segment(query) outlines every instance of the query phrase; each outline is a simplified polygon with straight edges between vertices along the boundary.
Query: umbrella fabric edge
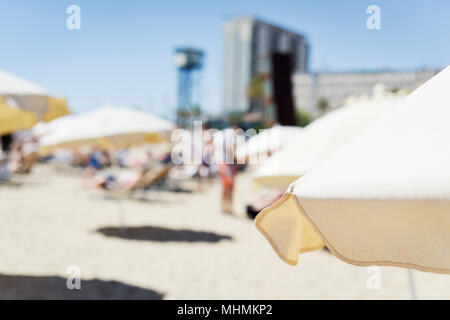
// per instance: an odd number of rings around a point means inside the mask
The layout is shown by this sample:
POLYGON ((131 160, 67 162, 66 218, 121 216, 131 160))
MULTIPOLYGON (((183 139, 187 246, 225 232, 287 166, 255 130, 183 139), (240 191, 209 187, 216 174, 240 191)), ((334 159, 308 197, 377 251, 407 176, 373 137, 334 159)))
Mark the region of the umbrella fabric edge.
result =
POLYGON ((306 220, 304 215, 297 212, 297 203, 291 199, 295 196, 290 193, 285 193, 282 198, 270 206, 262 210, 257 216, 255 220, 255 225, 258 231, 262 233, 279 257, 285 262, 291 265, 297 265, 298 261, 298 255, 302 253, 313 251, 323 248, 325 244, 320 237, 315 231, 310 223, 306 220), (282 234, 284 237, 278 237, 273 234, 282 234), (303 246, 306 242, 310 245, 303 246), (292 241, 292 239, 297 239, 297 241, 292 241))
POLYGON ((291 265, 297 265, 298 261, 298 256, 303 253, 318 250, 325 246, 331 251, 331 253, 344 262, 354 265, 363 267, 372 266, 387 266, 414 269, 419 271, 446 274, 450 274, 450 269, 444 268, 438 268, 411 263, 385 260, 375 261, 367 261, 352 259, 340 252, 329 238, 325 236, 315 221, 309 216, 297 197, 288 191, 280 200, 269 207, 264 209, 256 218, 255 224, 257 229, 262 233, 279 257, 285 262, 291 265), (269 218, 277 216, 275 220, 269 218), (271 219, 265 223, 265 219, 271 219))
MULTIPOLYGON (((372 266, 386 266, 413 269, 420 271, 444 274, 450 274, 450 268, 439 268, 421 265, 416 263, 402 262, 392 260, 362 260, 349 258, 348 256, 337 249, 338 245, 334 245, 335 241, 331 240, 330 236, 325 236, 325 232, 322 232, 323 228, 319 227, 318 222, 314 220, 308 212, 313 210, 305 209, 306 199, 301 199, 295 195, 292 196, 297 205, 299 214, 303 215, 308 222, 324 242, 327 247, 336 257, 345 262, 354 265, 363 267, 372 266), (303 201, 303 206, 301 203, 303 201)), ((367 202, 368 201, 376 201, 380 199, 363 199, 365 200, 358 199, 357 201, 367 202)), ((356 201, 354 199, 350 199, 350 202, 356 201)), ((331 199, 333 202, 335 199, 331 199)), ((324 200, 318 200, 322 202, 324 200)), ((347 231, 351 233, 351 230, 347 231)))
POLYGON ((94 146, 103 148, 108 149, 116 149, 145 144, 148 143, 159 143, 167 141, 164 136, 157 132, 152 132, 150 133, 133 133, 125 135, 108 136, 104 137, 87 138, 78 140, 71 140, 54 144, 48 145, 44 145, 40 146, 40 154, 46 154, 50 153, 56 149, 62 149, 66 148, 70 149, 77 148, 85 146, 94 146))

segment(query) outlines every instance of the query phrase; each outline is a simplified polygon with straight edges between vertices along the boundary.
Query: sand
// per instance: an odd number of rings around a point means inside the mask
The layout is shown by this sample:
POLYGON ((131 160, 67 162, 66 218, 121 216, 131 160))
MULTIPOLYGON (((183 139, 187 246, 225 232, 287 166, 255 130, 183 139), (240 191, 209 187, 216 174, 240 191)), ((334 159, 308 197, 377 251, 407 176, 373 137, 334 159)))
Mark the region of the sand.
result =
MULTIPOLYGON (((23 177, 23 186, 0 186, 0 298, 24 299, 28 298, 85 299, 346 299, 411 299, 406 269, 380 267, 380 289, 368 289, 367 282, 370 276, 367 269, 346 264, 323 250, 302 255, 298 266, 293 267, 282 262, 244 214, 244 206, 252 194, 249 173, 239 176, 236 190, 235 217, 223 215, 219 209, 220 186, 216 181, 204 186, 204 192, 182 193, 156 191, 148 193, 145 200, 115 200, 107 198, 103 193, 84 189, 82 178, 53 171, 49 166, 39 165, 30 176, 23 177), (72 265, 79 266, 81 273, 81 290, 68 290, 66 284, 67 268, 72 265)), ((418 299, 450 299, 450 276, 413 271, 418 299)))

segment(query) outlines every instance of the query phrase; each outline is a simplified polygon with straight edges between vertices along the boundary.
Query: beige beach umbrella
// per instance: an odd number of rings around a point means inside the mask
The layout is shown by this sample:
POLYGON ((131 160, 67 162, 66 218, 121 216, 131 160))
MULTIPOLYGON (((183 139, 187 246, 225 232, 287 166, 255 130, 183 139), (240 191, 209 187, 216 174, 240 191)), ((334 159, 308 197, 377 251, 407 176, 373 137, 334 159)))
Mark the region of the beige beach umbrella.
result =
POLYGON ((242 145, 236 149, 236 156, 239 161, 248 161, 251 163, 257 163, 259 159, 263 159, 280 150, 291 141, 295 137, 303 131, 303 127, 293 126, 288 126, 276 125, 268 129, 263 129, 251 137, 242 145))
POLYGON ((33 127, 37 122, 36 117, 34 113, 23 110, 19 108, 15 108, 11 107, 4 102, 2 97, 0 95, 0 135, 10 134, 16 131, 27 130, 33 127))
POLYGON ((380 97, 367 98, 365 101, 360 101, 356 104, 342 107, 321 117, 313 122, 295 135, 290 137, 284 148, 260 165, 253 176, 253 180, 257 185, 269 188, 287 188, 287 186, 305 174, 312 168, 360 132, 377 119, 380 115, 398 102, 402 97, 394 95, 384 95, 380 97))
POLYGON ((108 149, 115 148, 129 147, 136 144, 158 142, 165 141, 165 134, 169 132, 175 128, 175 124, 149 113, 128 108, 116 107, 111 107, 107 106, 78 115, 70 115, 62 117, 48 123, 48 133, 43 135, 40 140, 41 152, 45 153, 58 148, 76 148, 84 145, 97 146, 108 149))
POLYGON ((67 100, 63 98, 59 98, 49 97, 48 100, 48 108, 44 114, 42 116, 42 121, 47 122, 49 122, 60 117, 62 117, 71 114, 71 113, 67 106, 67 100))
POLYGON ((62 128, 70 123, 72 116, 70 111, 67 106, 67 100, 62 98, 55 98, 49 97, 49 107, 47 111, 42 115, 42 120, 31 128, 31 132, 33 136, 38 137, 42 137, 47 134, 54 130, 59 126, 62 128))
MULTIPOLYGON (((166 141, 166 137, 176 126, 171 122, 149 113, 129 108, 107 106, 78 115, 73 114, 58 118, 48 123, 42 128, 36 128, 35 133, 43 135, 40 139, 41 153, 47 153, 58 148, 76 148, 82 146, 96 146, 108 149, 129 147, 140 144, 166 141)), ((119 222, 121 230, 125 229, 124 217, 125 213, 124 205, 122 201, 118 201, 118 208, 119 222)))
POLYGON ((450 66, 441 72, 380 117, 376 122, 290 186, 287 193, 278 202, 262 211, 257 217, 256 226, 263 233, 280 257, 289 264, 296 264, 300 253, 318 249, 326 245, 334 255, 346 262, 361 266, 377 265, 402 267, 437 273, 450 273, 450 90, 450 66))
POLYGON ((23 109, 23 110, 35 113, 38 119, 48 110, 48 94, 46 90, 39 86, 27 80, 2 70, 0 70, 0 93, 4 98, 5 101, 9 106, 23 109))

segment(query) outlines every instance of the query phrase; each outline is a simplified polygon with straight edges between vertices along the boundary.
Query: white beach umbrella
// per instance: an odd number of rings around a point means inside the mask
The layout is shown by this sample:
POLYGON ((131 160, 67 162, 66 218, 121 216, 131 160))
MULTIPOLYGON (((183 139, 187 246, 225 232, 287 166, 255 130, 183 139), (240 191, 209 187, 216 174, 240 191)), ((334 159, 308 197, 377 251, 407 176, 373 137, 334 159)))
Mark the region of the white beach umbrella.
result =
POLYGON ((403 267, 438 273, 450 273, 450 90, 450 66, 437 75, 385 113, 372 125, 304 176, 292 184, 283 198, 257 215, 256 226, 264 234, 280 257, 287 263, 296 264, 300 253, 314 250, 326 245, 334 255, 346 262, 361 266, 375 265, 403 267))
POLYGON ((70 115, 63 116, 55 119, 49 122, 44 122, 42 121, 38 123, 31 129, 31 133, 35 136, 38 137, 42 137, 46 135, 48 135, 52 133, 58 132, 58 130, 62 130, 67 127, 70 126, 73 120, 76 119, 76 116, 72 114, 68 114, 70 115))
POLYGON ((47 123, 40 121, 42 122, 39 122, 31 128, 31 132, 34 137, 40 137, 46 134, 47 134, 48 130, 47 123))
POLYGON ((24 110, 33 112, 38 115, 44 114, 48 108, 48 94, 46 90, 35 84, 10 73, 0 70, 0 96, 3 96, 6 103, 12 107, 19 107, 24 110))
POLYGON ((244 132, 239 129, 230 128, 226 128, 219 131, 212 130, 212 134, 214 149, 214 159, 216 162, 227 161, 233 161, 237 150, 245 143, 245 139, 244 132))
POLYGON ((312 168, 364 129, 374 121, 384 112, 401 99, 401 97, 392 95, 361 102, 350 106, 342 107, 316 120, 295 135, 286 139, 287 143, 283 149, 265 162, 258 168, 253 177, 254 182, 262 186, 272 188, 285 188, 290 184, 302 176, 312 168))
POLYGON ((296 136, 303 131, 303 128, 296 126, 286 126, 276 125, 268 129, 263 129, 257 134, 251 137, 241 146, 236 151, 237 159, 259 158, 261 156, 267 156, 277 151, 287 144, 296 136))
POLYGON ((162 141, 162 134, 167 133, 175 128, 175 124, 149 113, 128 108, 112 107, 103 107, 96 110, 77 115, 71 115, 51 121, 48 125, 48 133, 43 136, 40 141, 43 152, 56 148, 69 147, 77 147, 83 145, 96 145, 107 148, 118 147, 125 147, 134 144, 140 143, 162 141))

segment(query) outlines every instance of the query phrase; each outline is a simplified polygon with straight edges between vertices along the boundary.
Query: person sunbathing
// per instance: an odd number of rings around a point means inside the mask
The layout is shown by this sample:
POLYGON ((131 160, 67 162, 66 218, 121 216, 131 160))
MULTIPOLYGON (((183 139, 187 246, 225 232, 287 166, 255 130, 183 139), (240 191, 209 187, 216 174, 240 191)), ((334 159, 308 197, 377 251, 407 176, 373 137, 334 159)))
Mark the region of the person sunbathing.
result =
POLYGON ((257 199, 248 205, 247 205, 246 209, 247 211, 247 215, 250 219, 254 219, 263 209, 271 205, 281 198, 284 193, 284 190, 280 190, 277 189, 266 192, 257 199))
POLYGON ((99 171, 93 175, 91 179, 87 182, 86 187, 94 189, 113 190, 117 190, 128 191, 130 190, 143 179, 149 168, 142 168, 138 171, 134 170, 123 170, 116 174, 103 171, 99 171))
POLYGON ((38 147, 37 140, 33 138, 24 142, 22 146, 23 163, 23 167, 22 170, 26 173, 30 173, 32 169, 33 165, 34 165, 38 158, 38 147))
POLYGON ((129 170, 125 170, 115 175, 102 172, 95 175, 87 185, 90 188, 99 188, 105 190, 113 191, 130 192, 139 189, 144 189, 151 185, 161 182, 167 175, 171 166, 156 166, 151 171, 149 166, 145 165, 140 167, 140 171, 129 170))
POLYGON ((10 172, 15 173, 24 173, 25 166, 24 165, 24 158, 20 143, 13 143, 12 147, 7 156, 8 160, 8 168, 10 172))

